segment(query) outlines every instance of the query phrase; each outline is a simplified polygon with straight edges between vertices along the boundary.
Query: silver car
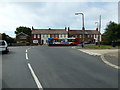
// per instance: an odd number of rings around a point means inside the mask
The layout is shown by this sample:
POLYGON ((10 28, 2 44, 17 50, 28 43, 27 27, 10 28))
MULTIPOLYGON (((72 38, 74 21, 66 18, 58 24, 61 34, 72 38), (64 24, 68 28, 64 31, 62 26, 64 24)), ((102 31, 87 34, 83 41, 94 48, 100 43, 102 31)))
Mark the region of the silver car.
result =
POLYGON ((4 40, 0 40, 0 52, 7 53, 9 52, 8 45, 6 41, 4 40))

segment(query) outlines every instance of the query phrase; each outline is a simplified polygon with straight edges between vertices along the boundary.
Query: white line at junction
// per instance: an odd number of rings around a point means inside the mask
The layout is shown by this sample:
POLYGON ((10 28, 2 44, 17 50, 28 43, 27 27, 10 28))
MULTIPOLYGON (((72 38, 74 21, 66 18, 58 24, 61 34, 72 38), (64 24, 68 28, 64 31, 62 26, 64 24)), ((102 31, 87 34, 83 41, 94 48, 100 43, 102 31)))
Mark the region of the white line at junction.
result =
POLYGON ((34 79, 36 84, 39 89, 39 90, 43 90, 43 88, 39 80, 35 74, 33 70, 31 65, 28 63, 28 66, 34 79))
POLYGON ((116 69, 120 69, 120 67, 109 62, 104 58, 104 55, 101 55, 101 58, 104 63, 116 69))

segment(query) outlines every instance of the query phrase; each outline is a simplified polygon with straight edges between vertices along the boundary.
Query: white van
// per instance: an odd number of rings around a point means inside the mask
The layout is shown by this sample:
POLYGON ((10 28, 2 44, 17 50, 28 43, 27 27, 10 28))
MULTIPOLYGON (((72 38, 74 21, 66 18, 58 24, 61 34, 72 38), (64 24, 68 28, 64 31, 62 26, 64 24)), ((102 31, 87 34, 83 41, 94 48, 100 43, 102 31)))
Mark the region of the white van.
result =
POLYGON ((8 53, 9 51, 7 42, 4 40, 0 40, 0 52, 3 52, 8 53))

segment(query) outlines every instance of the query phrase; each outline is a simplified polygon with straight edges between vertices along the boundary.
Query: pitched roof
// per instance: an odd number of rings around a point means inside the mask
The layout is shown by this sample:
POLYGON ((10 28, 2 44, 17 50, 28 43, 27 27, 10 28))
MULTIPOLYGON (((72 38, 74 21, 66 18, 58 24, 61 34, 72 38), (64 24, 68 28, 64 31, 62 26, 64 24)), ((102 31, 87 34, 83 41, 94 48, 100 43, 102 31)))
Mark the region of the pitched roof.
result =
POLYGON ((87 34, 99 34, 99 31, 95 30, 85 30, 85 32, 84 32, 81 30, 69 30, 69 34, 74 34, 72 35, 77 34, 84 34, 82 33, 87 34))
POLYGON ((32 32, 32 34, 67 34, 68 32, 64 29, 33 29, 32 32))
POLYGON ((22 32, 19 33, 15 36, 17 36, 23 34, 23 35, 28 36, 30 36, 22 32))

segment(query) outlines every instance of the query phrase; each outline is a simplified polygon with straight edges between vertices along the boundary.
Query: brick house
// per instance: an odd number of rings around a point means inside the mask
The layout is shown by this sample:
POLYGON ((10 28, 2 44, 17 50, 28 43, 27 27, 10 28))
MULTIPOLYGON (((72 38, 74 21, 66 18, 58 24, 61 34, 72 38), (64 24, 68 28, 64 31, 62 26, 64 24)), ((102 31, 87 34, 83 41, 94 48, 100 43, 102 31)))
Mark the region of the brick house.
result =
POLYGON ((68 36, 68 32, 66 26, 65 29, 50 29, 52 28, 46 29, 34 29, 32 26, 32 33, 31 40, 32 38, 32 43, 37 44, 47 44, 48 38, 67 38, 68 36))
POLYGON ((32 43, 36 44, 34 43, 41 44, 47 44, 48 37, 49 38, 64 38, 73 37, 77 38, 79 42, 82 42, 83 40, 83 32, 84 34, 84 41, 93 43, 98 42, 98 35, 100 34, 100 42, 101 40, 101 34, 99 33, 98 28, 95 30, 83 30, 85 31, 81 30, 70 30, 69 26, 68 28, 66 27, 63 29, 50 29, 52 28, 46 29, 34 29, 32 26, 32 37, 31 35, 32 43))
POLYGON ((82 42, 83 40, 83 35, 84 37, 84 41, 87 42, 93 43, 98 42, 98 35, 100 34, 100 42, 101 40, 101 34, 99 33, 98 29, 94 30, 83 30, 85 31, 81 30, 70 30, 70 28, 68 32, 69 36, 69 37, 73 37, 77 38, 79 42, 82 42))
POLYGON ((30 42, 31 41, 31 37, 28 35, 22 32, 16 35, 16 39, 17 43, 22 42, 20 41, 26 42, 30 42))

